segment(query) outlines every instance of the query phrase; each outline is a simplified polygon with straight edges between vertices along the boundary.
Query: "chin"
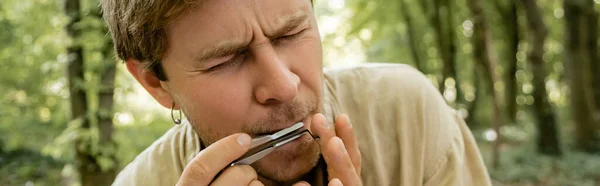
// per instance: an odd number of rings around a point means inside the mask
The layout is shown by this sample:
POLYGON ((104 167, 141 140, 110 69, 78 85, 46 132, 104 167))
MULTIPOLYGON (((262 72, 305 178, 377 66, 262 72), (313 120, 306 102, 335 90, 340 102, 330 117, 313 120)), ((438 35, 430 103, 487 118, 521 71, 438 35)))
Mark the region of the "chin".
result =
POLYGON ((253 164, 253 166, 259 175, 270 180, 281 182, 291 181, 300 179, 303 176, 308 173, 315 167, 318 162, 320 153, 318 144, 309 136, 306 135, 298 139, 297 143, 287 144, 269 154, 257 162, 253 164))

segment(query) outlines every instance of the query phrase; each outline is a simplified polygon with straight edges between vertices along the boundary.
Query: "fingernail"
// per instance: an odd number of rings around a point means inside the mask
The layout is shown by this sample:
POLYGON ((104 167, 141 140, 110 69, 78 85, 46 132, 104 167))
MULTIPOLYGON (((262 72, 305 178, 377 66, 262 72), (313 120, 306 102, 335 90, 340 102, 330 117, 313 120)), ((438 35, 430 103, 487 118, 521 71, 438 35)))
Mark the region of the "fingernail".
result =
POLYGON ((352 123, 348 115, 344 114, 344 116, 346 120, 349 127, 350 128, 352 128, 352 123))
POLYGON ((238 136, 237 141, 240 145, 241 146, 246 148, 250 148, 249 147, 251 143, 251 139, 250 136, 246 134, 241 134, 243 135, 238 136))
POLYGON ((339 179, 337 178, 335 178, 331 180, 329 185, 334 186, 343 186, 343 185, 339 179))
POLYGON ((322 125, 327 129, 331 128, 330 127, 328 123, 326 117, 325 119, 324 115, 320 115, 320 117, 322 121, 322 125))
POLYGON ((338 150, 343 154, 347 154, 347 151, 342 141, 339 137, 334 137, 337 142, 335 143, 338 143, 338 148, 339 148, 338 150))

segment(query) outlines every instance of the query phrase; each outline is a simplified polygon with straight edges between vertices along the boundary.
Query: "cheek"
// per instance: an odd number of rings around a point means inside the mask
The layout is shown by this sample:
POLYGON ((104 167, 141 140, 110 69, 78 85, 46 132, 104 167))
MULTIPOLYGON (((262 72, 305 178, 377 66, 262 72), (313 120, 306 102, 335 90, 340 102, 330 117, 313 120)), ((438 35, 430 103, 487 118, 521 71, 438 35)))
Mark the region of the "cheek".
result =
POLYGON ((322 67, 322 56, 321 45, 320 41, 316 38, 312 38, 308 39, 304 39, 285 47, 282 47, 281 51, 290 65, 291 70, 300 77, 303 84, 307 86, 314 91, 319 92, 321 87, 322 67))
POLYGON ((221 134, 226 134, 233 133, 240 130, 246 118, 244 115, 249 107, 251 100, 245 95, 249 95, 249 83, 242 81, 236 79, 242 75, 215 77, 209 79, 205 78, 194 80, 188 80, 187 86, 183 86, 180 100, 185 107, 187 116, 198 128, 221 134))

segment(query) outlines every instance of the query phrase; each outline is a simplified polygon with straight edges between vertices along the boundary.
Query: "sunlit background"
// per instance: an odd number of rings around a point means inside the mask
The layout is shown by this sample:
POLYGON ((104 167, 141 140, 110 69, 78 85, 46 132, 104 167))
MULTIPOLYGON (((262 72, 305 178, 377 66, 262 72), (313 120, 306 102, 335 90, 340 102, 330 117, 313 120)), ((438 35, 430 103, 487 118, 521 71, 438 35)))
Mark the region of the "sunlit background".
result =
MULTIPOLYGON (((531 40, 538 35, 532 28, 527 16, 531 8, 518 0, 438 0, 316 0, 315 9, 322 38, 324 63, 327 68, 340 68, 368 62, 401 63, 411 65, 425 73, 446 99, 466 120, 473 132, 495 185, 600 185, 600 103, 600 67, 597 42, 590 52, 598 55, 585 63, 580 51, 567 48, 567 35, 575 31, 598 26, 598 19, 590 21, 573 29, 567 23, 575 24, 561 0, 537 0, 541 18, 548 30, 541 56, 541 66, 532 64, 530 57, 536 46, 531 40), (473 17, 474 2, 484 10, 485 22, 489 35, 487 55, 496 63, 490 68, 476 55, 482 45, 478 45, 478 23, 473 17), (538 120, 541 109, 552 115, 552 122, 538 120), (545 95, 543 107, 537 107, 536 96, 545 95), (589 140, 592 145, 582 147, 579 139, 589 140), (546 91, 536 95, 538 81, 546 91), (584 81, 568 81, 581 73, 584 81), (558 152, 553 151, 552 139, 557 139, 558 152), (451 55, 454 62, 450 65, 443 55, 451 55), (489 81, 490 71, 497 75, 496 80, 489 81), (589 134, 582 127, 591 131, 592 138, 581 137, 589 134), (453 43, 454 48, 444 45, 439 42, 453 43), (541 68, 543 77, 535 75, 541 68), (574 103, 580 96, 584 101, 574 103), (565 56, 571 50, 573 57, 565 56)), ((81 185, 76 167, 76 149, 81 149, 92 156, 102 171, 117 172, 173 125, 170 119, 169 110, 160 106, 129 74, 121 62, 116 65, 115 87, 105 85, 105 73, 115 62, 107 42, 107 33, 98 11, 98 0, 80 0, 82 19, 76 26, 82 33, 77 39, 72 39, 65 29, 70 20, 65 12, 63 0, 2 0, 0 4, 0 129, 0 185, 81 185), (67 64, 69 57, 67 47, 79 44, 83 47, 84 76, 75 82, 86 94, 90 127, 82 127, 82 119, 71 119, 70 92, 68 87, 67 64), (103 108, 100 93, 107 88, 114 91, 114 105, 109 109, 103 108), (102 118, 107 118, 114 130, 109 142, 102 142, 102 118), (76 145, 75 140, 84 141, 76 145)), ((594 17, 580 12, 600 12, 600 0, 573 0, 579 9, 572 15, 594 17)), ((599 28, 585 37, 598 41, 599 28)))

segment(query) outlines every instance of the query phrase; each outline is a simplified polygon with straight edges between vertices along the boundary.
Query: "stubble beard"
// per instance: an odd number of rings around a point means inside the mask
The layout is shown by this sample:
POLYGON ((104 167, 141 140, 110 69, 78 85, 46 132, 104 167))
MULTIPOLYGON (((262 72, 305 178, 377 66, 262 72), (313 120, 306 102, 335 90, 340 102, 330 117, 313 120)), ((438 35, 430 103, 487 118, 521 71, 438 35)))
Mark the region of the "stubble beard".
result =
MULTIPOLYGON (((278 127, 283 123, 294 122, 309 117, 317 113, 322 113, 322 99, 314 98, 306 101, 293 101, 292 103, 275 107, 267 116, 256 121, 246 121, 242 131, 227 131, 227 132, 216 130, 219 125, 202 124, 203 122, 198 118, 188 115, 186 115, 194 130, 199 135, 200 141, 204 147, 206 147, 222 138, 235 133, 242 132, 246 133, 252 136, 266 132, 278 127)), ((320 154, 320 150, 318 144, 307 134, 296 140, 301 140, 297 147, 292 150, 284 151, 275 151, 252 165, 259 176, 278 182, 284 182, 298 179, 315 167, 318 162, 320 154)), ((185 106, 182 110, 186 111, 185 106)))

